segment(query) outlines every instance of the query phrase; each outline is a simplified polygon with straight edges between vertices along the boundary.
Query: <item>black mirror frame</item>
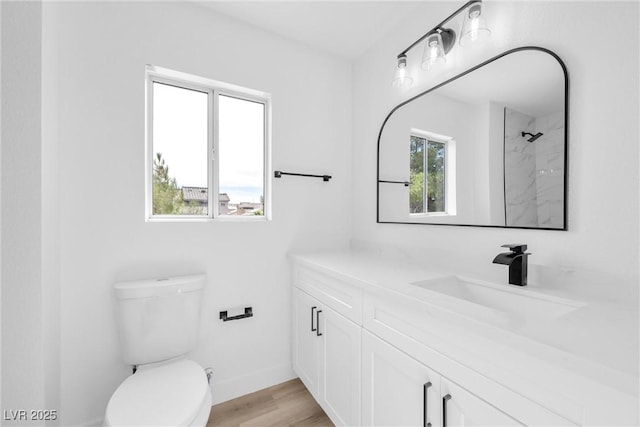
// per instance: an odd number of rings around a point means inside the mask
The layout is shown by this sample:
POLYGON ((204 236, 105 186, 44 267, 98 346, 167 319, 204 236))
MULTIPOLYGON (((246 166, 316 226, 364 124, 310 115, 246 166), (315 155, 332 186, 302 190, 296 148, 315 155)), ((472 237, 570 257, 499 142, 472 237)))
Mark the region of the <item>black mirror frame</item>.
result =
POLYGON ((549 230, 552 231, 568 231, 568 169, 569 165, 568 161, 569 155, 568 149, 569 105, 569 78, 566 66, 559 56, 554 52, 546 48, 535 46, 525 46, 508 50, 473 67, 412 97, 393 108, 386 117, 383 122, 378 135, 377 143, 376 198, 376 223, 381 224, 402 224, 436 226, 456 226, 511 229, 549 230), (490 225, 466 224, 424 223, 418 222, 380 221, 380 184, 387 181, 381 181, 380 176, 380 146, 382 133, 387 122, 396 110, 416 99, 464 76, 472 72, 501 58, 513 53, 526 50, 540 51, 550 55, 558 62, 562 69, 565 81, 564 106, 564 151, 565 155, 564 157, 563 228, 532 227, 524 226, 490 225))

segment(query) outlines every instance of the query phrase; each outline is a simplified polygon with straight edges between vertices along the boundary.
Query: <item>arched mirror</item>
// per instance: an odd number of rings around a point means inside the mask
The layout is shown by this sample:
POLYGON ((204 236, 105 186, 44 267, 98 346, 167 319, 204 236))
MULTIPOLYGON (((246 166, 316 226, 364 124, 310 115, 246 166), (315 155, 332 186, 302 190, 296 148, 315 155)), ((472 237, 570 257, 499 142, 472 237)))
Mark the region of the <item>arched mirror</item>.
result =
POLYGON ((377 219, 379 223, 406 223, 566 230, 568 81, 566 68, 557 55, 547 49, 536 47, 526 47, 508 51, 414 97, 394 108, 384 121, 378 137, 378 192, 377 219))

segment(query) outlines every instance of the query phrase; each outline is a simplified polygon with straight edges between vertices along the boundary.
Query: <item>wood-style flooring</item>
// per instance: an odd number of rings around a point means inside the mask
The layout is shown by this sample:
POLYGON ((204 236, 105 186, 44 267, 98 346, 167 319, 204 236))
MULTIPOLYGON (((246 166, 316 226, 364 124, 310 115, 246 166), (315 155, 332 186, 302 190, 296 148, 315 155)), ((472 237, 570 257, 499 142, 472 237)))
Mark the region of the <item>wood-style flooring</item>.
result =
POLYGON ((259 391, 213 406, 207 427, 228 426, 246 426, 265 427, 269 426, 328 427, 334 427, 330 420, 298 378, 278 385, 259 391))

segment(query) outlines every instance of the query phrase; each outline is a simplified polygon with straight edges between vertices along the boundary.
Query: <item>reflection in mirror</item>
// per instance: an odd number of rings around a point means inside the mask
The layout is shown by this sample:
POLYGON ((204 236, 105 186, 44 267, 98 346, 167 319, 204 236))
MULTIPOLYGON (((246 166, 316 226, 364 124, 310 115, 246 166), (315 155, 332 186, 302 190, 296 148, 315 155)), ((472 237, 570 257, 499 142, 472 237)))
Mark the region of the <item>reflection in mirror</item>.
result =
POLYGON ((542 48, 522 48, 507 52, 396 107, 386 119, 380 132, 378 144, 378 222, 440 224, 552 229, 566 230, 566 104, 567 80, 565 67, 556 55, 542 48))
POLYGON ((530 227, 545 226, 552 228, 563 228, 563 202, 564 134, 562 112, 555 112, 536 117, 510 108, 505 108, 504 153, 505 184, 505 209, 507 226, 526 226, 530 227))

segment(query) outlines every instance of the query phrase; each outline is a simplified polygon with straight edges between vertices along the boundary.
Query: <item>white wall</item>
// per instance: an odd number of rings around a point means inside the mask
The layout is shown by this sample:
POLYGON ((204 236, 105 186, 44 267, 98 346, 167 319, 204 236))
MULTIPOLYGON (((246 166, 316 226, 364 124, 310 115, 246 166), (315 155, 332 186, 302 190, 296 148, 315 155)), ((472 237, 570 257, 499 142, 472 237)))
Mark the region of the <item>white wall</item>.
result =
POLYGON ((203 365, 215 368, 215 402, 265 387, 292 377, 290 358, 290 284, 286 252, 303 248, 347 247, 350 235, 349 203, 351 175, 351 67, 346 62, 212 12, 195 4, 130 2, 92 3, 48 3, 44 11, 44 30, 56 34, 57 40, 45 43, 48 65, 55 74, 55 91, 47 92, 49 106, 57 115, 56 141, 58 157, 49 156, 43 169, 55 182, 53 189, 58 195, 61 367, 60 376, 62 425, 85 424, 101 417, 111 394, 130 371, 119 356, 111 289, 114 281, 202 272, 208 275, 200 346, 191 357, 203 365), (145 223, 144 217, 144 64, 152 64, 271 93, 273 102, 273 169, 333 175, 332 181, 287 177, 273 181, 273 218, 272 222, 232 223, 145 223), (252 304, 255 318, 223 324, 218 318, 219 310, 252 304))
POLYGON ((489 190, 489 207, 491 223, 498 224, 505 224, 504 191, 503 157, 504 153, 504 106, 494 102, 490 102, 487 109, 488 142, 487 140, 489 162, 488 160, 489 190))
MULTIPOLYGON (((2 237, 2 181, 1 177, 2 169, 2 131, 1 133, 3 116, 2 115, 2 102, 0 101, 0 242, 2 237)), ((2 317, 2 253, 2 245, 0 244, 0 320, 2 317)), ((2 386, 1 382, 2 374, 2 334, 0 328, 0 407, 2 407, 2 386)), ((0 100, 2 99, 2 55, 0 49, 0 100)), ((0 22, 2 22, 2 7, 0 4, 0 22)), ((2 45, 2 32, 0 28, 0 48, 2 45)), ((0 426, 2 425, 2 421, 0 421, 0 426)))
MULTIPOLYGON (((57 38, 56 28, 51 19, 42 19, 42 72, 41 78, 42 90, 41 94, 42 128, 41 155, 41 195, 42 225, 41 234, 42 256, 42 296, 44 377, 45 407, 51 409, 60 409, 60 359, 61 355, 60 270, 60 211, 58 122, 58 89, 57 38)), ((43 17, 54 13, 55 5, 51 2, 42 2, 43 17)), ((61 425, 57 419, 46 423, 50 425, 61 425)))
MULTIPOLYGON (((429 2, 381 42, 358 60, 354 67, 354 157, 353 167, 354 187, 354 242, 376 247, 396 247, 410 254, 416 247, 425 258, 436 250, 451 256, 458 263, 477 263, 507 276, 503 266, 492 266, 491 261, 504 242, 524 242, 530 245, 532 263, 572 266, 605 272, 637 280, 639 263, 638 158, 638 95, 639 31, 638 2, 511 2, 486 1, 485 12, 492 30, 491 41, 477 52, 455 48, 448 59, 447 68, 440 77, 428 77, 427 73, 416 75, 422 48, 416 48, 409 55, 409 70, 415 78, 413 89, 406 93, 399 92, 390 85, 396 55, 451 12, 457 5, 447 2, 429 2), (384 118, 392 108, 403 100, 426 89, 446 76, 452 76, 507 49, 527 45, 539 45, 555 51, 567 65, 570 85, 568 232, 472 228, 448 226, 385 225, 375 223, 376 191, 376 137, 384 118), (614 43, 594 29, 615 27, 619 32, 614 43)), ((602 285, 614 288, 618 284, 613 281, 602 285)))
MULTIPOLYGON (((42 7, 38 2, 26 3, 2 2, 1 41, 2 64, 1 99, 2 119, 1 126, 2 152, 1 157, 2 213, 1 218, 2 248, 2 322, 2 410, 38 409, 45 407, 44 390, 43 353, 41 263, 41 172, 40 167, 41 145, 41 29, 42 7)), ((36 425, 41 423, 20 421, 19 425, 36 425)), ((13 425, 17 422, 4 421, 4 425, 13 425)))

